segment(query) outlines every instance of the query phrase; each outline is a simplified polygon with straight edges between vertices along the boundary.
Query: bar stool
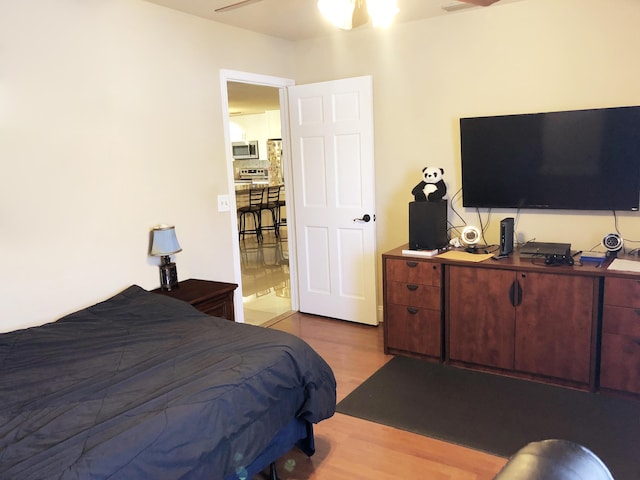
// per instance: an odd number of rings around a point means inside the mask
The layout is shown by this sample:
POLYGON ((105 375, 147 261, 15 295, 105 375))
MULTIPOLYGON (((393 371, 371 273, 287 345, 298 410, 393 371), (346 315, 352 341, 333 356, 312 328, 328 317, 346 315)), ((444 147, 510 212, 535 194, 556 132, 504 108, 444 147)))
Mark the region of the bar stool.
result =
POLYGON ((239 207, 237 209, 239 216, 239 238, 244 239, 245 234, 256 234, 256 237, 259 243, 262 239, 261 224, 261 217, 264 192, 265 188, 252 188, 249 192, 249 201, 248 205, 239 207), (246 216, 250 214, 253 218, 253 229, 246 229, 246 216))
POLYGON ((272 225, 270 226, 261 226, 261 230, 273 230, 276 236, 279 237, 279 206, 281 185, 273 186, 267 187, 266 198, 263 198, 263 201, 261 211, 267 211, 271 213, 272 225))

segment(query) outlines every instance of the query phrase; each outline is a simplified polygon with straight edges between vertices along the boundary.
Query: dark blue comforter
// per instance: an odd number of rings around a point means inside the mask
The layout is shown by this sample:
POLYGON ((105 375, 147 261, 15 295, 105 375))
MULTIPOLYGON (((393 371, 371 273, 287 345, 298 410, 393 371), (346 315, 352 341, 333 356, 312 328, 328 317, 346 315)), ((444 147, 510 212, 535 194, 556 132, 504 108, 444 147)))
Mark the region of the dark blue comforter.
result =
POLYGON ((313 424, 334 414, 335 405, 335 378, 325 361, 301 339, 283 332, 241 324, 204 315, 188 304, 132 286, 115 297, 46 325, 0 335, 0 479, 159 479, 192 478, 222 479, 239 472, 259 455, 276 433, 295 417, 313 424))

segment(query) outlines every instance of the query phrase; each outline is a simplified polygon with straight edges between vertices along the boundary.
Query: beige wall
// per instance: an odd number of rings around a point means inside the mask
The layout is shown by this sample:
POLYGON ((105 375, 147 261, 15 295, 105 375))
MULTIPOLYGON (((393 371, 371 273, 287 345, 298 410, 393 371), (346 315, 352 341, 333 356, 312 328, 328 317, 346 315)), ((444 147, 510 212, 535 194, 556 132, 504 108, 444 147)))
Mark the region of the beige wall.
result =
MULTIPOLYGON (((34 0, 14 2, 0 0, 0 156, 3 180, 0 190, 0 247, 4 276, 0 292, 0 331, 39 324, 102 299, 134 282, 148 289, 158 285, 157 263, 146 256, 148 228, 159 222, 174 223, 184 251, 176 256, 180 278, 197 277, 233 281, 232 248, 235 237, 228 214, 216 212, 216 195, 229 192, 220 96, 220 68, 296 79, 297 84, 370 74, 374 83, 378 253, 407 242, 407 206, 423 165, 443 166, 451 194, 460 187, 460 167, 457 120, 465 116, 640 104, 640 34, 640 3, 636 0, 529 0, 396 26, 387 32, 355 31, 346 35, 295 44, 230 28, 139 0, 34 0)), ((517 232, 526 239, 572 242, 576 248, 589 249, 614 228, 613 215, 590 212, 526 212, 521 213, 517 232)), ((640 224, 637 213, 619 213, 619 228, 626 238, 640 239, 640 224)), ((492 211, 488 242, 496 242, 499 219, 516 211, 492 211)), ((476 213, 454 205, 468 223, 477 225, 476 213)))
POLYGON ((0 1, 0 161, 2 165, 2 186, 0 190, 0 246, 3 277, 0 288, 0 332, 41 323, 105 298, 133 283, 149 289, 159 286, 157 260, 147 258, 148 230, 160 222, 173 223, 184 251, 176 255, 179 278, 197 277, 232 281, 234 273, 231 249, 236 235, 231 233, 229 212, 217 212, 217 194, 229 193, 221 107, 220 68, 285 77, 292 77, 292 52, 290 43, 221 26, 140 0, 33 0, 16 2, 0 1))
MULTIPOLYGON (((410 191, 420 180, 423 165, 443 167, 450 195, 460 188, 459 117, 632 105, 640 105, 640 2, 632 0, 525 0, 511 4, 470 10, 433 19, 396 26, 387 32, 355 31, 332 40, 307 41, 296 46, 296 82, 301 83, 369 74, 373 75, 374 93, 378 249, 380 253, 409 241, 407 203, 413 200, 410 191)), ((616 231, 611 212, 521 211, 517 228, 518 238, 528 240, 571 242, 575 248, 587 250, 599 243, 604 234, 616 231)), ((618 216, 620 230, 625 238, 640 240, 639 214, 620 212, 618 216)), ((515 210, 492 210, 487 242, 497 244, 500 218, 517 215, 515 210)), ((475 209, 463 209, 459 196, 454 207, 469 224, 479 226, 475 209)), ((451 213, 448 218, 458 226, 462 223, 451 213)), ((487 222, 488 210, 481 210, 482 220, 487 222)))

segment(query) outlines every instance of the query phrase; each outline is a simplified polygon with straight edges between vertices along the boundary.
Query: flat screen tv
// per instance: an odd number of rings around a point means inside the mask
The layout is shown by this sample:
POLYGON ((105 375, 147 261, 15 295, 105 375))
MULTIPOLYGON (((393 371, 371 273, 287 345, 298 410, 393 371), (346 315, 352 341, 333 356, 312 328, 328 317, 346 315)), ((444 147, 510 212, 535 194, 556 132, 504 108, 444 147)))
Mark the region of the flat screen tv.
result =
POLYGON ((637 211, 640 203, 640 106, 541 113, 464 118, 460 119, 463 206, 481 208, 534 208, 584 210, 614 210, 637 211))

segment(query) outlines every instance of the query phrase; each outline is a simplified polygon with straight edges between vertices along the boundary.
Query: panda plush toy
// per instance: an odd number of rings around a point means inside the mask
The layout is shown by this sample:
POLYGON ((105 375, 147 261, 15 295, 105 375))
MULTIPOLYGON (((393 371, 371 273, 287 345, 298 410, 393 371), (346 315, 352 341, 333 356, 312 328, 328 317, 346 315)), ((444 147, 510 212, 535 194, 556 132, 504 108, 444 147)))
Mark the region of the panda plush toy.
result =
POLYGON ((425 167, 422 171, 423 180, 413 188, 412 193, 414 196, 416 202, 421 202, 428 201, 432 202, 437 201, 441 201, 446 194, 447 189, 444 181, 442 177, 445 169, 433 167, 425 167))

